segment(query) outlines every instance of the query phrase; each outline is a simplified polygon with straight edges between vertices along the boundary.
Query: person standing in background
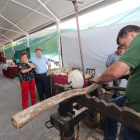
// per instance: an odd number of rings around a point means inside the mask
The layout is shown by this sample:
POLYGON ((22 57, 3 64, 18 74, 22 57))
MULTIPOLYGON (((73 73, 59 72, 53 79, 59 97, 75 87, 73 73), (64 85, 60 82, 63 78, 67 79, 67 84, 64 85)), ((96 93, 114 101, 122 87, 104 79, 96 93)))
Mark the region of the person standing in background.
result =
POLYGON ((4 57, 2 52, 0 52, 0 63, 4 63, 5 65, 6 61, 6 58, 4 57))
POLYGON ((49 60, 44 56, 42 56, 42 51, 40 47, 38 47, 35 49, 36 55, 36 56, 31 58, 30 61, 34 64, 36 65, 36 69, 35 70, 38 76, 37 80, 36 78, 36 83, 37 89, 39 96, 41 102, 42 100, 43 102, 44 98, 42 87, 44 88, 45 93, 45 97, 46 99, 50 97, 49 84, 48 80, 48 76, 50 72, 51 64, 49 60), (46 65, 46 64, 48 65, 48 70, 46 65))
POLYGON ((20 62, 19 62, 17 67, 19 75, 20 84, 21 88, 22 102, 23 109, 29 108, 28 107, 28 93, 30 89, 30 93, 32 104, 32 105, 36 104, 35 93, 35 77, 33 69, 33 68, 37 67, 35 65, 28 61, 29 53, 24 51, 25 52, 23 52, 20 54, 21 58, 20 62))
MULTIPOLYGON (((117 51, 116 51, 108 56, 106 64, 107 69, 108 68, 114 64, 120 57, 123 53, 124 52, 123 47, 119 46, 118 45, 117 51)), ((121 79, 117 79, 113 81, 113 85, 119 87, 121 82, 121 79)), ((114 91, 114 93, 112 97, 115 98, 119 97, 120 95, 119 91, 114 91)))

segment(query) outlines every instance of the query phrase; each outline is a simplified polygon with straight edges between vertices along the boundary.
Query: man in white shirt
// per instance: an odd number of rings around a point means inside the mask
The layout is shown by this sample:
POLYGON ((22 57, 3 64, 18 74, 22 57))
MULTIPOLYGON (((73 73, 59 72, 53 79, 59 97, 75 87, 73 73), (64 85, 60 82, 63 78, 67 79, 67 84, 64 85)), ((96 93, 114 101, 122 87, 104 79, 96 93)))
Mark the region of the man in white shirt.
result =
POLYGON ((36 78, 36 83, 37 89, 40 99, 40 101, 43 101, 44 99, 43 91, 42 90, 42 86, 43 86, 45 93, 45 97, 46 99, 50 97, 49 84, 48 80, 48 76, 50 71, 51 65, 50 61, 44 56, 42 56, 42 51, 40 47, 37 47, 35 51, 36 52, 36 56, 31 58, 30 60, 33 64, 37 65, 36 66, 35 70, 38 76, 37 80, 36 78), (46 65, 46 64, 48 65, 48 70, 46 65))

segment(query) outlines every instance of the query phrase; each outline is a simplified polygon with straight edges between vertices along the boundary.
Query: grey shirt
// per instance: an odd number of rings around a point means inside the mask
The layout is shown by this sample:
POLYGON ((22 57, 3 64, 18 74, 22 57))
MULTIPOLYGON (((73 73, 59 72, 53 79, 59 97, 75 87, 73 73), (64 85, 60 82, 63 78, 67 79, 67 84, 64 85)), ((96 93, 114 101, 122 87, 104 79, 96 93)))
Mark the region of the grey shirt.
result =
POLYGON ((110 54, 107 59, 106 66, 109 65, 111 66, 112 65, 121 57, 115 52, 111 54, 110 54))

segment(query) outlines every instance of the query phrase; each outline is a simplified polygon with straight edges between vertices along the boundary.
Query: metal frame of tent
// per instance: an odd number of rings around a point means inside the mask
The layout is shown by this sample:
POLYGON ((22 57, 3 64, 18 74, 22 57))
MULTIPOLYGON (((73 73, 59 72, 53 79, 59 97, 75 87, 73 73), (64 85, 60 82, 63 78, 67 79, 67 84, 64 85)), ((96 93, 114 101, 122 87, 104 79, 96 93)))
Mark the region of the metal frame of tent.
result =
MULTIPOLYGON (((62 64, 61 56, 60 37, 60 21, 64 21, 73 17, 74 17, 74 13, 75 13, 73 8, 69 6, 69 7, 63 7, 65 12, 63 15, 63 12, 59 18, 54 11, 55 8, 56 8, 57 8, 57 4, 54 4, 58 2, 59 1, 51 0, 37 0, 35 1, 33 0, 29 2, 25 1, 19 2, 17 2, 22 0, 15 1, 17 0, 5 0, 7 1, 3 0, 0 3, 2 5, 4 3, 0 11, 0 18, 1 18, 5 21, 11 24, 13 29, 10 28, 10 29, 4 27, 0 27, 1 30, 6 30, 6 32, 2 33, 0 31, 0 38, 1 36, 4 37, 0 41, 3 47, 3 51, 4 49, 4 45, 8 44, 10 42, 12 45, 12 55, 14 54, 14 50, 13 43, 14 41, 21 37, 26 36, 27 42, 27 46, 29 49, 29 34, 35 32, 42 29, 43 28, 48 27, 55 23, 56 23, 57 29, 57 41, 58 47, 59 65, 61 68, 62 64), (22 19, 16 23, 11 20, 6 16, 3 14, 3 10, 5 13, 5 8, 6 10, 8 4, 12 5, 10 6, 16 5, 20 6, 19 9, 26 9, 32 13, 27 14, 23 19, 22 19), (47 19, 51 20, 45 23, 47 24, 40 25, 33 29, 29 31, 26 31, 23 27, 18 25, 28 18, 34 14, 36 14, 46 18, 47 19), (31 8, 31 6, 28 6, 22 3, 27 3, 30 5, 34 2, 38 2, 39 6, 38 4, 39 7, 35 9, 31 8), (54 7, 53 11, 49 9, 47 5, 50 1, 52 4, 51 6, 54 7), (45 11, 41 12, 40 11, 39 12, 40 8, 44 8, 43 10, 45 9, 49 15, 49 16, 45 14, 45 11), (16 33, 16 39, 12 39, 11 37, 8 37, 12 34, 14 36, 13 34, 16 33), (68 8, 70 12, 67 11, 68 8), (8 40, 4 40, 4 38, 6 39, 8 40)), ((99 8, 100 7, 120 1, 121 0, 89 0, 85 2, 85 5, 79 7, 79 14, 82 14, 88 11, 99 8)), ((64 3, 66 4, 63 6, 68 6, 65 2, 67 0, 60 0, 61 4, 64 3)), ((58 11, 61 10, 60 8, 58 11)), ((34 21, 31 22, 34 23, 34 21)), ((20 12, 19 13, 20 15, 20 12)), ((5 56, 5 53, 4 54, 5 56)))

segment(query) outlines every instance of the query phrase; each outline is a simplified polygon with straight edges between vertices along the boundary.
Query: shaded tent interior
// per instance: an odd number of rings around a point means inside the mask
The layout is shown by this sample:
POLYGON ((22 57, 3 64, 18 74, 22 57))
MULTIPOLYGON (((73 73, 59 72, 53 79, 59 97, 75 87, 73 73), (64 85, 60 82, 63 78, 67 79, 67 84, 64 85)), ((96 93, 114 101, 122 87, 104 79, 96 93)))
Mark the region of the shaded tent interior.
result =
MULTIPOLYGON (((22 0, 15 1, 17 0, 8 0, 10 1, 5 0, 1 0, 0 3, 0 13, 1 11, 0 18, 0 24, 1 22, 0 29, 0 39, 1 47, 16 40, 25 36, 27 37, 27 47, 29 47, 29 34, 31 34, 38 31, 51 26, 55 24, 57 24, 58 29, 57 32, 58 48, 58 52, 59 56, 61 55, 60 44, 59 23, 71 18, 75 16, 74 8, 71 2, 70 1, 62 0, 57 1, 55 0, 29 0, 31 1, 26 0, 22 1, 22 0)), ((118 1, 120 0, 87 0, 83 2, 85 3, 79 5, 79 15, 83 14, 92 10, 94 10, 113 3, 118 1)))

